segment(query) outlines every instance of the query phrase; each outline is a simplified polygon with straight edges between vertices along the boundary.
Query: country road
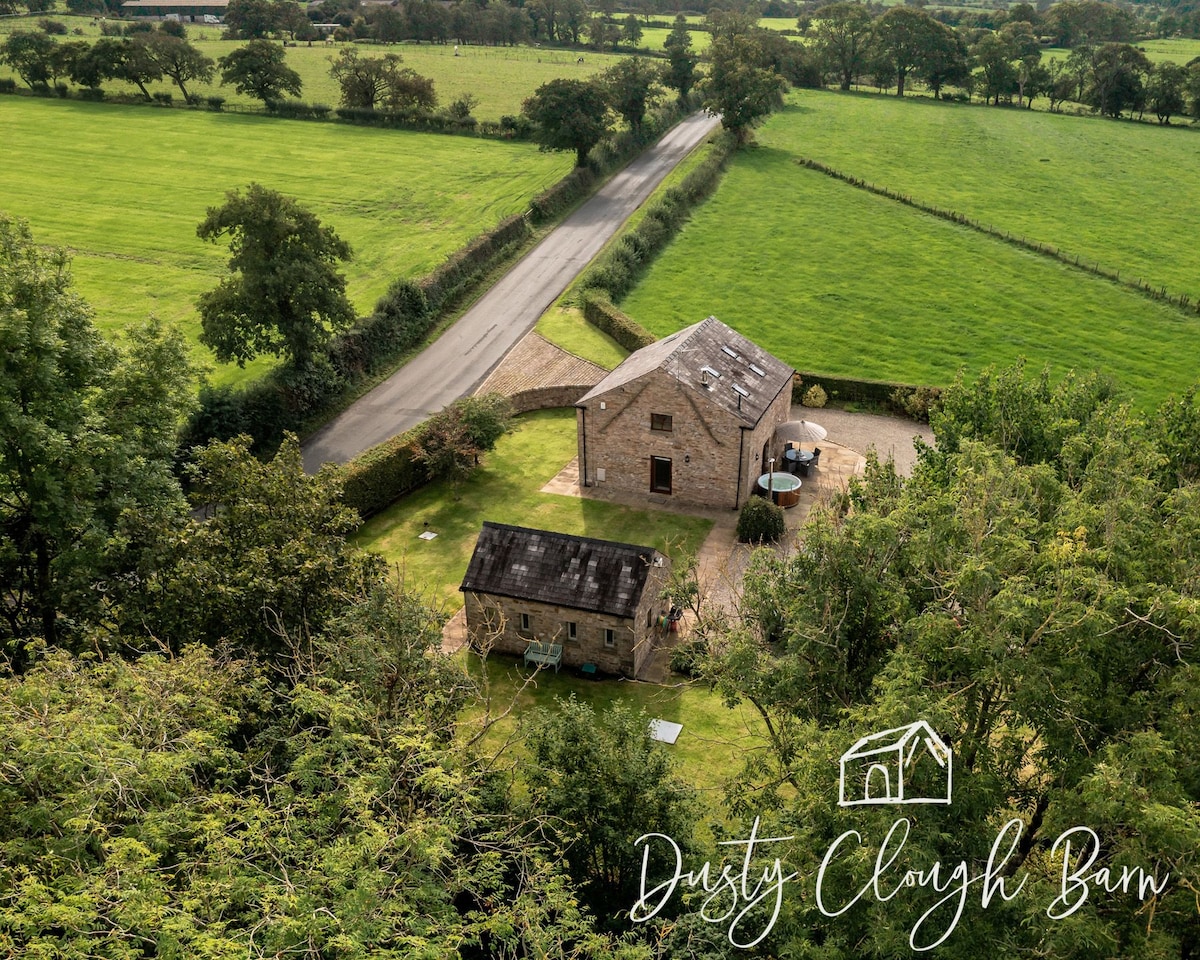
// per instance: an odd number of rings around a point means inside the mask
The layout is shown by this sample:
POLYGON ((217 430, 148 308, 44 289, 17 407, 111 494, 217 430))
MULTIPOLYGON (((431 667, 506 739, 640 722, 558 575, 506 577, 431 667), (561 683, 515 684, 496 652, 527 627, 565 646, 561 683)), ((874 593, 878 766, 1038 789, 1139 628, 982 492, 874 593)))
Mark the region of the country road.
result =
POLYGON ((409 429, 452 402, 469 394, 550 306, 664 178, 696 146, 717 127, 719 120, 698 112, 677 125, 657 143, 617 174, 597 193, 541 241, 431 346, 311 436, 303 445, 304 468, 312 473, 327 461, 343 463, 372 446, 409 429))

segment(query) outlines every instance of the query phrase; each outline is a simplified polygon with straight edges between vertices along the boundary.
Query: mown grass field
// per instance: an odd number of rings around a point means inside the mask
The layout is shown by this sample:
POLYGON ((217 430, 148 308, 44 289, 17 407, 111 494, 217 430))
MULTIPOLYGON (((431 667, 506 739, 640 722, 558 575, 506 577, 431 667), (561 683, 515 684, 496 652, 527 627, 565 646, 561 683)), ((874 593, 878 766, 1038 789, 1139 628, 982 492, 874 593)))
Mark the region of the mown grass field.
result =
MULTIPOLYGON (((365 313, 395 277, 423 275, 467 240, 527 206, 530 198, 565 174, 572 164, 567 155, 540 153, 534 145, 241 115, 0 96, 0 126, 6 137, 6 161, 0 168, 0 209, 29 221, 38 242, 70 248, 78 292, 94 306, 100 327, 111 333, 152 314, 181 325, 195 343, 200 330, 194 307, 197 296, 221 280, 228 248, 201 242, 194 233, 207 208, 221 202, 225 193, 254 181, 296 197, 351 244, 356 257, 345 268, 351 301, 365 313)), ((233 382, 254 374, 268 363, 262 359, 242 370, 232 366, 214 372, 216 382, 233 382)), ((208 360, 211 354, 196 343, 196 357, 208 360)))
POLYGON ((577 453, 574 409, 542 411, 519 417, 516 431, 504 437, 456 494, 446 484, 434 483, 408 496, 363 525, 356 538, 358 546, 379 553, 401 570, 406 582, 455 609, 463 604, 458 590, 482 523, 486 520, 655 547, 669 555, 698 551, 712 524, 707 520, 650 510, 634 510, 610 503, 539 492, 577 453), (418 539, 425 529, 439 534, 430 541, 418 539))
MULTIPOLYGON (((936 105, 807 93, 758 131, 759 146, 738 156, 715 196, 702 206, 621 307, 660 336, 713 313, 801 370, 945 385, 960 367, 972 371, 1025 356, 1036 366, 1103 370, 1117 377, 1146 406, 1193 382, 1200 320, 1093 276, 806 170, 794 161, 801 154, 819 159, 891 185, 911 187, 912 194, 981 216, 983 210, 1009 211, 1013 229, 1053 242, 1078 233, 1119 252, 1122 236, 1183 276, 1183 264, 1195 263, 1196 245, 1175 225, 1163 222, 1167 237, 1157 236, 1158 212, 1146 209, 1147 194, 1122 194, 1127 168, 1135 163, 1150 181, 1172 160, 1156 146, 1178 140, 1179 133, 1145 127, 972 108, 940 112, 936 105), (1044 151, 1019 163, 1016 148, 1004 144, 1004 133, 1016 122, 1065 128, 1062 137, 1093 138, 1100 151, 1106 138, 1139 132, 1107 196, 1108 219, 1091 214, 1070 193, 1083 189, 1098 203, 1100 185, 1080 184, 1080 170, 1098 171, 1077 139, 1074 167, 1066 167, 1065 152, 1034 190, 1030 180, 1044 151), (895 127, 889 142, 877 130, 889 122, 895 127), (1046 231, 1019 230, 1020 217, 1046 231), (1072 210, 1084 223, 1072 230, 1072 210), (917 122, 932 116, 933 130, 917 122)), ((1013 125, 1013 134, 1031 143, 1036 135, 1013 125)))
POLYGON ((1200 179, 1195 176, 1200 148, 1200 131, 1015 110, 925 101, 901 103, 895 98, 824 92, 791 95, 788 111, 763 129, 761 143, 815 159, 843 171, 1022 236, 1033 238, 1177 292, 1200 298, 1200 252, 1193 219, 1180 213, 1200 206, 1200 179))

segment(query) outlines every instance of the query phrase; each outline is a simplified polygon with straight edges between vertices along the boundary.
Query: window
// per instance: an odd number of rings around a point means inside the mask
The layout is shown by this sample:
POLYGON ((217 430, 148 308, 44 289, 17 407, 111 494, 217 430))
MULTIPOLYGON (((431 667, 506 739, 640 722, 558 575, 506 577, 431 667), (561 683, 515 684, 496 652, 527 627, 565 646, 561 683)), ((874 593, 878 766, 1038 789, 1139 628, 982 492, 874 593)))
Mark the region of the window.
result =
POLYGON ((650 486, 651 492, 671 494, 672 490, 672 462, 670 458, 658 457, 651 457, 651 481, 650 486))
POLYGON ((522 613, 520 616, 520 631, 527 634, 531 632, 530 618, 528 613, 522 613))
POLYGON ((670 432, 673 430, 673 419, 671 415, 657 414, 651 414, 651 430, 655 431, 670 432))
POLYGON ((611 628, 604 628, 604 643, 605 647, 611 647, 615 646, 615 631, 611 628))
POLYGON ((577 622, 567 622, 567 636, 569 640, 577 640, 577 622))

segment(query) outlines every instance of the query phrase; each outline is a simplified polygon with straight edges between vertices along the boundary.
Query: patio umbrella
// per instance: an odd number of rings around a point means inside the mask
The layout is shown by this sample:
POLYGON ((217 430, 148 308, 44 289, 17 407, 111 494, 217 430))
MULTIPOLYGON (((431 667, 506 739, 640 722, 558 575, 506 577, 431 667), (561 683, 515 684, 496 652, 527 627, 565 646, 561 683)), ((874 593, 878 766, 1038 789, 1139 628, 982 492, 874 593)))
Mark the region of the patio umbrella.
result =
POLYGON ((826 439, 827 434, 826 429, 816 423, 805 420, 792 420, 781 423, 777 428, 775 434, 777 440, 785 444, 791 442, 802 443, 806 442, 813 443, 826 439))

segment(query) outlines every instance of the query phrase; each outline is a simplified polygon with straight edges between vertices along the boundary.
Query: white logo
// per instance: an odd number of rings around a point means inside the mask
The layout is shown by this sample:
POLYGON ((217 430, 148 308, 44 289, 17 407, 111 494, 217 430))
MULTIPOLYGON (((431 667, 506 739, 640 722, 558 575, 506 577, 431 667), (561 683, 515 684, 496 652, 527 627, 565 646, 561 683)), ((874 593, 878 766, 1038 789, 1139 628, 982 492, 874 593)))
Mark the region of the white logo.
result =
POLYGON ((952 756, 950 748, 924 720, 918 720, 908 725, 863 737, 841 756, 840 793, 839 806, 877 804, 950 803, 952 794, 952 756))

